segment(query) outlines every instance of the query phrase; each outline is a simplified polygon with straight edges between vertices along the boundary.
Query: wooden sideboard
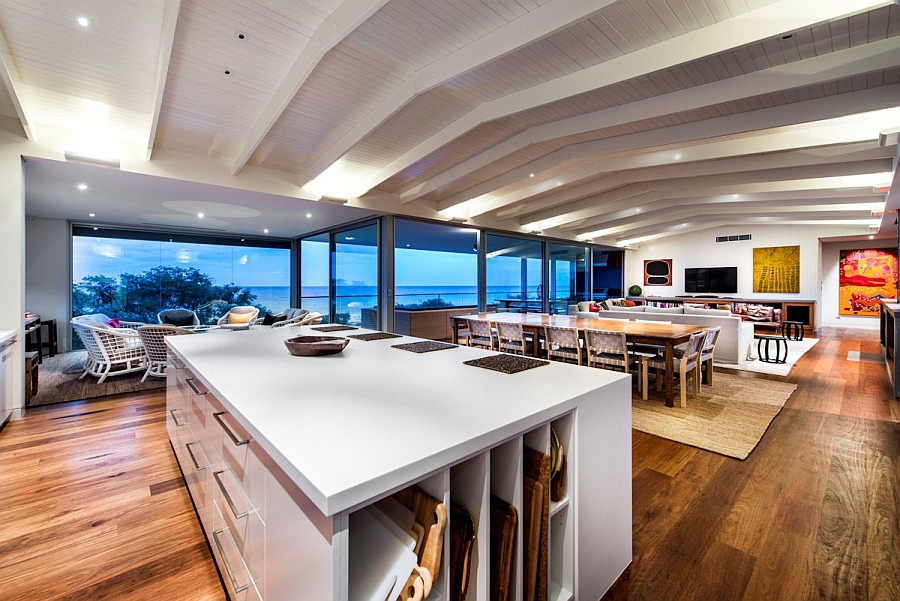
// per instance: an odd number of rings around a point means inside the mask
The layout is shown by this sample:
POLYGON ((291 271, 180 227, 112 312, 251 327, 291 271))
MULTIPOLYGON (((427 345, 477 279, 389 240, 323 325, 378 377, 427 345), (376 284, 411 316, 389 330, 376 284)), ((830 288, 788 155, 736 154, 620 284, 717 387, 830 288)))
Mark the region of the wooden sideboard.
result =
POLYGON ((638 297, 627 297, 631 300, 642 303, 653 302, 658 302, 680 304, 688 303, 693 304, 700 304, 708 308, 716 308, 717 305, 727 303, 743 303, 770 306, 782 310, 782 321, 797 321, 802 323, 806 332, 811 333, 816 330, 816 301, 793 299, 757 299, 730 297, 695 297, 685 296, 667 297, 642 296, 638 297))

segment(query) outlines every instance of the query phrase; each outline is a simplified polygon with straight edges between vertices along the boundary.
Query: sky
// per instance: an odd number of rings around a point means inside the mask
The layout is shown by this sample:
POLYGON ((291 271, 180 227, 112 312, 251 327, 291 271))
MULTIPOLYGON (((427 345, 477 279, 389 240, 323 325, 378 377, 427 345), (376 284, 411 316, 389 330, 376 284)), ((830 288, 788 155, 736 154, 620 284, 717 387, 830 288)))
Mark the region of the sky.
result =
POLYGON ((124 273, 140 273, 158 265, 196 268, 212 277, 216 284, 233 283, 244 287, 290 286, 290 251, 286 249, 275 249, 203 244, 172 243, 154 241, 73 236, 73 279, 77 282, 87 275, 102 275, 117 277, 124 273))

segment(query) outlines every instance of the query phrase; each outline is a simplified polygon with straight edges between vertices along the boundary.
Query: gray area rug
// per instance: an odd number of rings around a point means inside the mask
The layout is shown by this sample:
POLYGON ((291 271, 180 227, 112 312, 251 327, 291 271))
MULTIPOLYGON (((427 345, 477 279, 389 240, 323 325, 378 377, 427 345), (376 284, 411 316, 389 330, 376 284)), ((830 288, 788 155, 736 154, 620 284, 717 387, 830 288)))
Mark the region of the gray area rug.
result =
POLYGON ((39 369, 39 379, 38 394, 33 397, 27 406, 37 406, 138 391, 162 388, 167 384, 165 378, 148 378, 146 382, 140 383, 144 371, 109 377, 103 384, 98 384, 98 378, 88 375, 82 380, 77 379, 83 372, 83 366, 87 354, 86 351, 75 351, 56 355, 55 357, 45 357, 39 369))

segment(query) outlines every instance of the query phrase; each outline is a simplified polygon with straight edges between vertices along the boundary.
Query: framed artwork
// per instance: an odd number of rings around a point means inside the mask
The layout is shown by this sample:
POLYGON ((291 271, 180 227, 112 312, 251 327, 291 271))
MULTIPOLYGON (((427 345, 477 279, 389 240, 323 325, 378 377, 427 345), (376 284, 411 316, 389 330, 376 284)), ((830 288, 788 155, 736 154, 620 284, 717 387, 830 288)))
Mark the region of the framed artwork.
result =
POLYGON ((753 292, 760 293, 800 293, 800 246, 783 246, 781 247, 762 247, 753 249, 753 292))
POLYGON ((898 262, 897 249, 888 249, 844 250, 840 251, 839 274, 839 315, 878 316, 880 311, 879 298, 897 298, 898 262))
POLYGON ((672 259, 659 259, 657 260, 644 260, 644 286, 672 286, 672 259))

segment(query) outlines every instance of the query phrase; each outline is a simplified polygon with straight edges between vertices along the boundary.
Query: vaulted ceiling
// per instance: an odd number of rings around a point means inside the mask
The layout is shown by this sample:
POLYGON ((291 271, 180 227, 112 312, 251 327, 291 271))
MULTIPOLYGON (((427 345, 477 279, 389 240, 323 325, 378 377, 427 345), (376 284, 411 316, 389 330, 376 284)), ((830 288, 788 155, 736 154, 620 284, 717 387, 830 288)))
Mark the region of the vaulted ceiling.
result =
POLYGON ((879 132, 900 126, 900 4, 871 0, 186 0, 0 0, 0 72, 6 85, 0 94, 0 127, 7 135, 64 140, 67 146, 93 155, 139 147, 148 161, 165 152, 208 157, 238 178, 247 171, 274 173, 295 185, 301 198, 348 198, 350 206, 370 207, 376 201, 387 210, 625 245, 684 231, 738 223, 877 223, 895 167, 896 146, 879 146, 879 132))

